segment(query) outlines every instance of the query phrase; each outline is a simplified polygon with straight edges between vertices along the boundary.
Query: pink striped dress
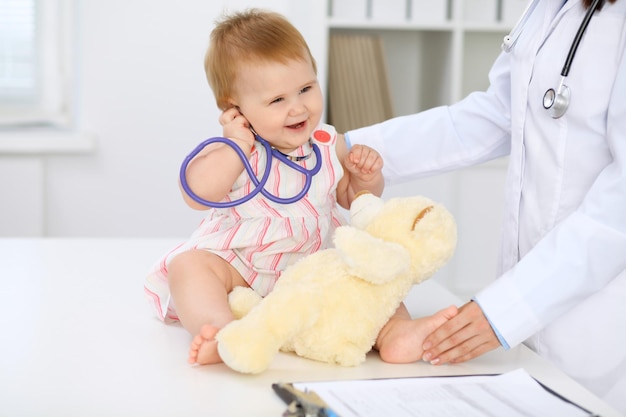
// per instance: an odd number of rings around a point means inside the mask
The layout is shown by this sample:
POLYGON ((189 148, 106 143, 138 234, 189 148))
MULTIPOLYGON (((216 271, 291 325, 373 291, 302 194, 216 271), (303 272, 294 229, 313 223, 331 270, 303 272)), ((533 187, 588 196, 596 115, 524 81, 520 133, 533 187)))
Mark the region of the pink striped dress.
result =
MULTIPOLYGON (((173 249, 154 265, 145 282, 145 293, 160 320, 168 322, 177 320, 176 312, 171 302, 168 283, 168 265, 171 259, 182 252, 192 249, 205 249, 218 255, 233 265, 251 287, 263 297, 269 293, 285 268, 305 256, 328 246, 334 229, 345 223, 340 213, 336 200, 336 187, 344 172, 335 150, 337 135, 335 129, 329 125, 321 124, 312 134, 311 142, 319 146, 323 160, 321 169, 313 178, 309 191, 301 200, 290 204, 280 204, 273 202, 260 194, 244 203, 232 208, 211 208, 205 218, 189 239, 173 249)), ((304 176, 273 157, 271 173, 265 187, 270 192, 283 198, 294 196, 301 191, 305 180, 304 176)), ((246 195, 254 187, 245 170, 235 183, 227 199, 234 200, 246 195)), ((249 160, 255 172, 263 172, 266 164, 265 148, 257 142, 249 160)), ((290 155, 303 156, 312 152, 311 145, 305 144, 290 155)), ((298 162, 308 169, 313 169, 317 158, 313 155, 308 159, 298 162)))

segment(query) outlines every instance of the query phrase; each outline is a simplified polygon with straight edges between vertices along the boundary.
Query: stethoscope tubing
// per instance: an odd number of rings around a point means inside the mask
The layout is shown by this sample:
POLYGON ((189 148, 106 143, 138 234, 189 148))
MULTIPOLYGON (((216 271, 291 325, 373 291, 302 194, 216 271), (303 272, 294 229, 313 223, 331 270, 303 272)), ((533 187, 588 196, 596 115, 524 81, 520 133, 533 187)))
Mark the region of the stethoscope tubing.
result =
POLYGON ((503 42, 501 46, 504 52, 510 52, 513 46, 516 42, 520 35, 530 16, 538 4, 540 0, 533 0, 526 8, 518 20, 509 34, 504 37, 503 42))
POLYGON ((179 174, 181 186, 185 192, 191 199, 204 206, 216 208, 227 208, 236 206, 247 202, 259 193, 274 202, 281 204, 290 204, 300 200, 309 191, 312 181, 312 177, 320 171, 322 162, 321 153, 318 146, 314 143, 311 144, 316 160, 316 164, 312 169, 308 169, 292 161, 285 155, 272 147, 270 143, 256 134, 255 139, 261 143, 265 150, 267 157, 267 161, 263 174, 259 180, 255 174, 247 157, 241 148, 232 140, 224 137, 215 137, 204 140, 191 151, 184 159, 181 165, 179 174), (236 200, 219 202, 211 201, 204 199, 193 192, 188 184, 186 176, 186 171, 189 164, 204 148, 210 144, 219 142, 224 143, 231 147, 237 154, 241 160, 248 175, 255 188, 246 195, 236 200), (282 198, 272 194, 264 188, 271 172, 272 158, 276 158, 291 168, 304 175, 305 179, 305 183, 302 189, 299 193, 292 197, 282 198))
MULTIPOLYGON (((564 115, 569 105, 571 94, 569 87, 564 83, 569 73, 574 58, 583 36, 592 17, 598 6, 602 0, 593 0, 584 17, 578 29, 570 47, 561 72, 561 79, 557 89, 549 88, 543 96, 543 107, 548 110, 553 118, 558 119, 564 115)), ((510 52, 520 35, 530 16, 536 7, 540 0, 533 0, 528 6, 510 33, 503 38, 502 49, 505 52, 510 52)))
POLYGON ((560 74, 564 77, 567 77, 569 73, 572 62, 585 32, 593 14, 601 0, 594 0, 593 2, 587 11, 576 34, 569 51, 562 70, 560 74))

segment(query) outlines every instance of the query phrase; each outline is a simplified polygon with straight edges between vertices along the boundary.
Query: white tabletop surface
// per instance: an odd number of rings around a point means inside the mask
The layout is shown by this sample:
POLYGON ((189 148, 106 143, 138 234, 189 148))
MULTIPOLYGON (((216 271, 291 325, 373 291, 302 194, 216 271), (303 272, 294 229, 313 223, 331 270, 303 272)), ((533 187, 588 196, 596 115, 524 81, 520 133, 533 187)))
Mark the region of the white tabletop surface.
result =
MULTIPOLYGON (((540 381, 586 408, 602 416, 619 416, 617 412, 524 346, 507 351, 498 350, 468 363, 435 367, 423 362, 405 365, 395 365, 382 362, 375 353, 370 353, 365 364, 351 368, 323 364, 286 354, 278 354, 270 369, 256 376, 238 374, 223 365, 191 366, 186 363, 190 337, 179 325, 164 325, 152 316, 143 295, 143 278, 152 263, 178 241, 168 239, 0 239, 0 416, 10 417, 27 416, 91 416, 280 416, 286 407, 271 389, 272 382, 443 375, 500 373, 522 367, 540 381)), ((408 300, 408 305, 413 315, 429 314, 458 300, 433 280, 414 288, 408 300)))

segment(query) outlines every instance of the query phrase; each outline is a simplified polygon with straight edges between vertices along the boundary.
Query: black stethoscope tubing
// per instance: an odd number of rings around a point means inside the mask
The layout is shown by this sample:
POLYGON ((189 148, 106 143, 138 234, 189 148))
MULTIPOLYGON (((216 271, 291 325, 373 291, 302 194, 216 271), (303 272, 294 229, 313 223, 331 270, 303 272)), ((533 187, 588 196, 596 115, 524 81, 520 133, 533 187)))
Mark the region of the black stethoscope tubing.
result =
POLYGON ((569 73, 571 65, 579 45, 593 14, 601 0, 594 0, 586 13, 572 42, 561 73, 561 79, 557 88, 549 88, 545 93, 543 97, 543 106, 549 113, 552 118, 557 119, 563 116, 568 109, 571 99, 571 89, 564 83, 569 73))
POLYGON ((579 46, 583 36, 592 17, 592 16, 601 0, 594 0, 593 2, 587 11, 576 34, 569 51, 562 70, 560 75, 564 77, 568 76, 573 59, 579 46))
MULTIPOLYGON (((543 97, 543 107, 548 110, 552 118, 558 119, 566 112, 570 102, 571 94, 569 87, 565 84, 565 80, 569 73, 574 57, 593 14, 602 0, 593 0, 582 21, 573 40, 561 71, 561 79, 557 89, 549 88, 545 93, 543 97)), ((527 8, 518 22, 510 33, 503 40, 502 48, 505 52, 509 52, 517 40, 529 16, 534 10, 539 0, 534 0, 527 8)))

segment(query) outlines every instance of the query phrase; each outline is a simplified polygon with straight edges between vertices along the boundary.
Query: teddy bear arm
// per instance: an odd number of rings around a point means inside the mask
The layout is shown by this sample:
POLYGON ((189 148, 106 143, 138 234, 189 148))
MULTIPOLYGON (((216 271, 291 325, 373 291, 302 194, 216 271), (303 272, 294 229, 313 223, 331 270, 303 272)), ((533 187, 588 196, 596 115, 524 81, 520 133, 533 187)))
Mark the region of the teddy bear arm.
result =
POLYGON ((410 267, 410 257, 408 251, 400 245, 377 238, 362 230, 348 226, 342 226, 336 230, 334 242, 337 249, 348 266, 352 275, 374 284, 383 284, 392 280, 400 274, 408 272, 410 267))

